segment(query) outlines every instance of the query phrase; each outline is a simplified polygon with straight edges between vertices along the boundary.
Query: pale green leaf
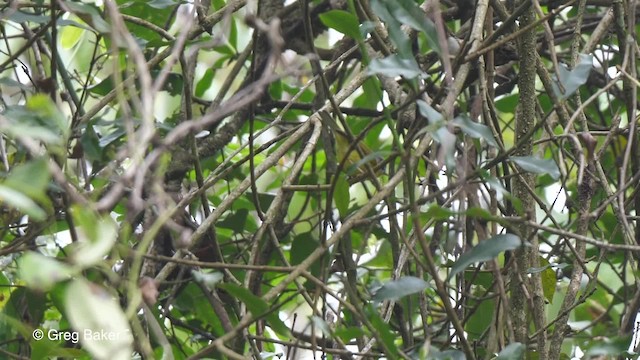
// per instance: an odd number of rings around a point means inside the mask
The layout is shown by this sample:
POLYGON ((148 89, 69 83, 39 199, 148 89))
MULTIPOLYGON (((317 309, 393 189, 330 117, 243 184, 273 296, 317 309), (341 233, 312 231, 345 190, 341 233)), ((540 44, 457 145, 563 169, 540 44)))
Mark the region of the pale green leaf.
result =
POLYGON ((79 226, 78 237, 78 242, 73 244, 74 246, 70 257, 74 263, 84 268, 91 266, 102 260, 111 250, 115 244, 117 239, 117 228, 115 222, 109 217, 98 217, 89 211, 74 211, 74 215, 79 226))
POLYGON ((460 115, 453 120, 453 124, 454 124, 461 128, 462 131, 469 136, 476 139, 482 139, 494 147, 499 147, 490 128, 485 125, 472 121, 468 116, 464 115, 460 115))
POLYGON ((65 312, 74 330, 79 332, 80 341, 84 349, 90 352, 94 359, 101 359, 126 360, 131 359, 133 352, 133 336, 126 317, 117 299, 103 288, 80 278, 71 282, 66 289, 64 296, 65 312))
POLYGON ((372 298, 374 301, 397 300, 405 296, 421 292, 430 286, 427 282, 419 278, 411 276, 406 276, 395 280, 393 280, 386 283, 375 292, 372 298))
POLYGON ((593 67, 593 56, 585 54, 580 54, 578 63, 573 70, 569 70, 567 66, 563 64, 559 65, 558 74, 560 82, 565 91, 561 91, 561 90, 557 83, 553 83, 553 89, 557 96, 563 99, 567 98, 576 92, 581 85, 585 84, 593 67))
POLYGON ((423 73, 414 59, 404 59, 397 55, 391 55, 382 59, 374 59, 370 62, 368 70, 369 74, 379 74, 390 77, 394 77, 401 76, 407 79, 412 79, 422 75, 423 73))
POLYGON ((498 355, 495 359, 498 360, 520 360, 524 359, 525 352, 526 346, 520 343, 516 342, 517 343, 512 343, 505 347, 498 355))
POLYGON ((19 278, 23 280, 28 287, 42 291, 46 291, 50 289, 59 282, 68 280, 77 272, 68 265, 61 262, 53 258, 45 256, 36 252, 28 252, 18 259, 18 268, 19 278))
POLYGON ((549 159, 542 159, 531 156, 511 156, 509 159, 514 162, 524 170, 536 174, 549 174, 553 180, 560 178, 560 173, 559 169, 557 165, 553 160, 549 159))
POLYGON ((471 264, 490 260, 495 258, 502 252, 515 249, 523 245, 520 238, 513 234, 505 234, 503 235, 497 235, 489 239, 483 241, 462 255, 453 265, 450 273, 447 279, 451 278, 468 267, 471 264))
POLYGON ((349 188, 349 184, 345 178, 342 174, 337 180, 333 195, 333 198, 339 213, 342 218, 346 217, 348 214, 348 210, 350 199, 349 188))
POLYGON ((34 201, 23 193, 9 187, 0 184, 0 202, 4 203, 13 207, 37 221, 43 221, 46 217, 46 212, 34 201))
POLYGON ((218 286, 223 289, 233 296, 241 300, 255 317, 260 317, 264 316, 268 325, 277 333, 284 336, 289 336, 290 331, 278 316, 277 312, 269 312, 269 304, 259 297, 253 294, 245 288, 232 284, 222 284, 218 286))
POLYGON ((362 36, 359 29, 359 21, 354 15, 346 11, 340 10, 331 10, 319 15, 320 19, 324 25, 337 31, 354 39, 361 39, 362 36))

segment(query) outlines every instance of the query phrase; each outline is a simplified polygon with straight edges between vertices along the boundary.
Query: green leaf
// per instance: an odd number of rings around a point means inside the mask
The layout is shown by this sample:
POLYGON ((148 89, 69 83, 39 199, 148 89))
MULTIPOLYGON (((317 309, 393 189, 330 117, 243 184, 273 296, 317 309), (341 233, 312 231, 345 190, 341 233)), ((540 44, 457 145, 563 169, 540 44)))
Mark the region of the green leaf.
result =
POLYGON ((417 100, 418 109, 421 115, 427 118, 430 124, 436 124, 444 121, 444 116, 436 110, 423 100, 417 100))
POLYGON ((580 54, 578 63, 573 70, 569 70, 565 64, 560 64, 558 70, 560 83, 564 89, 563 93, 555 81, 553 84, 553 88, 556 95, 562 99, 566 99, 567 98, 577 91, 580 86, 586 83, 593 66, 593 56, 585 54, 580 54))
POLYGON ((277 311, 271 312, 268 304, 259 297, 253 294, 247 289, 234 284, 225 283, 218 286, 226 291, 231 295, 241 300, 246 305, 248 310, 253 314, 255 319, 256 318, 264 316, 271 328, 280 335, 285 336, 289 336, 289 330, 279 317, 277 311))
POLYGON ((432 204, 423 215, 424 218, 428 219, 441 220, 445 220, 449 219, 457 213, 445 207, 436 204, 432 204))
POLYGON ((14 189, 0 184, 0 201, 13 207, 37 221, 43 221, 47 215, 45 211, 34 201, 23 193, 14 189))
POLYGON ((430 286, 427 282, 419 278, 411 276, 406 276, 395 280, 393 280, 386 283, 375 292, 372 298, 374 301, 397 300, 403 297, 421 292, 430 286))
POLYGON ((441 54, 441 50, 436 29, 434 23, 429 19, 427 17, 424 11, 418 6, 414 0, 386 0, 387 8, 391 10, 391 13, 400 23, 405 24, 417 30, 422 31, 425 35, 429 46, 439 54, 441 54))
POLYGON ((227 228, 233 230, 237 233, 243 232, 248 217, 249 211, 246 209, 239 209, 228 216, 217 224, 217 227, 227 228))
POLYGON ((67 287, 64 296, 65 312, 74 330, 79 332, 79 338, 84 348, 92 354, 95 359, 130 359, 133 352, 133 336, 127 319, 117 300, 104 289, 81 278, 72 281, 67 287))
POLYGON ((208 301, 203 301, 204 295, 200 287, 193 282, 187 284, 185 288, 178 295, 174 303, 175 308, 184 314, 188 314, 193 317, 195 323, 210 326, 213 330, 214 334, 222 335, 222 326, 219 320, 208 301))
POLYGON ((371 166, 375 166, 377 162, 382 161, 389 155, 394 154, 394 152, 389 150, 381 150, 379 151, 372 152, 366 155, 348 168, 346 171, 349 174, 353 174, 359 169, 365 169, 365 164, 370 164, 371 166))
POLYGON ((555 180, 560 177, 560 172, 558 167, 554 161, 550 159, 541 159, 531 156, 512 156, 508 158, 514 162, 524 170, 536 174, 548 174, 555 180))
POLYGON ((3 18, 7 17, 11 21, 18 23, 30 22, 37 24, 44 24, 50 21, 52 19, 48 16, 44 15, 37 15, 20 11, 4 11, 0 14, 3 18))
POLYGON ((374 329, 377 331, 382 341, 391 353, 387 358, 395 359, 399 357, 398 348, 395 343, 395 337, 391 331, 389 326, 390 325, 383 321, 379 314, 373 306, 369 305, 365 307, 365 314, 372 324, 374 329))
POLYGON ((476 139, 482 139, 494 147, 499 147, 490 128, 485 125, 472 121, 468 116, 464 115, 460 115, 453 120, 453 124, 454 124, 461 128, 462 131, 469 136, 476 139))
POLYGON ((147 3, 149 6, 158 9, 163 9, 172 6, 178 5, 179 3, 178 1, 174 0, 152 0, 147 3))
MULTIPOLYGON (((493 299, 484 299, 482 300, 472 300, 469 304, 470 308, 474 308, 476 310, 469 314, 469 317, 465 324, 464 328, 469 340, 479 340, 491 324, 494 317, 494 313, 496 306, 496 301, 493 299)), ((477 298, 481 298, 485 295, 483 290, 478 289, 473 293, 477 298)), ((474 280, 473 285, 478 285, 478 283, 474 280)))
POLYGON ((429 351, 426 357, 426 360, 465 360, 466 358, 463 352, 456 350, 451 350, 439 351, 435 346, 430 346, 429 351))
POLYGON ((532 268, 527 270, 527 273, 533 274, 534 273, 540 273, 541 277, 543 292, 546 300, 551 303, 554 297, 556 289, 557 281, 556 273, 551 266, 548 260, 541 256, 540 255, 539 260, 541 266, 538 268, 532 268))
POLYGON ((103 96, 107 95, 110 92, 115 88, 114 83, 111 77, 107 77, 100 82, 94 85, 89 86, 87 89, 92 93, 103 96))
MULTIPOLYGON (((319 241, 312 232, 306 232, 295 235, 291 245, 291 249, 289 252, 291 266, 298 265, 308 258, 320 245, 319 241)), ((312 275, 317 277, 321 276, 322 270, 322 261, 316 261, 307 269, 312 275)), ((312 281, 308 281, 303 284, 310 291, 314 289, 316 285, 312 281)))
POLYGON ((303 262, 306 258, 318 248, 320 244, 316 239, 311 232, 305 232, 294 237, 289 254, 290 254, 290 261, 291 265, 298 265, 303 262))
POLYGON ((362 38, 359 28, 359 21, 354 15, 346 11, 340 10, 330 10, 330 11, 320 14, 319 17, 321 21, 324 25, 352 38, 357 40, 362 38))
POLYGON ((517 236, 513 234, 506 234, 502 235, 497 235, 491 238, 481 242, 470 250, 463 254, 453 265, 451 269, 451 272, 447 278, 448 280, 474 263, 488 261, 498 256, 501 252, 515 249, 523 245, 521 239, 517 236))
POLYGON ((524 359, 525 352, 526 346, 520 343, 516 342, 517 343, 512 343, 505 347, 498 355, 495 359, 498 360, 519 360, 524 359))
POLYGON ((70 258, 73 262, 83 268, 91 266, 101 261, 111 250, 115 244, 117 239, 117 228, 115 223, 109 216, 99 217, 91 211, 77 207, 73 209, 73 216, 78 226, 78 242, 72 244, 72 250, 70 258))
MULTIPOLYGON (((1 78, 0 79, 0 85, 2 85, 10 87, 15 87, 27 92, 29 92, 33 91, 33 88, 24 84, 21 83, 9 77, 3 77, 1 78)), ((50 19, 49 17, 47 21, 51 20, 50 19)))
POLYGON ((71 12, 75 13, 86 22, 96 30, 101 33, 110 33, 110 27, 108 23, 102 18, 99 11, 92 5, 76 2, 65 2, 65 6, 67 6, 71 12))
POLYGON ((56 105, 48 95, 39 93, 34 95, 27 100, 26 108, 38 116, 41 124, 48 129, 55 132, 61 136, 63 144, 68 137, 69 127, 69 123, 65 117, 61 112, 56 105))
POLYGON ((66 26, 60 30, 60 44, 63 48, 67 49, 71 49, 79 42, 83 35, 87 33, 87 31, 81 27, 77 26, 66 26))
POLYGON ((382 59, 374 59, 369 63, 368 72, 370 75, 379 74, 390 77, 394 77, 401 76, 407 79, 412 79, 422 75, 423 73, 414 59, 406 59, 394 54, 382 59))
POLYGON ((25 106, 8 106, 2 113, 7 121, 3 121, 0 125, 0 131, 14 138, 27 137, 36 140, 41 141, 49 146, 48 150, 62 152, 66 143, 69 131, 68 127, 69 123, 68 119, 64 116, 53 102, 47 95, 39 93, 32 96, 28 99, 25 106))
POLYGON ((197 97, 202 97, 205 93, 211 86, 214 78, 215 72, 213 69, 209 68, 205 72, 201 79, 197 82, 196 86, 195 93, 197 97))
POLYGON ((408 37, 401 28, 401 24, 392 13, 393 4, 392 4, 387 0, 372 0, 369 2, 374 13, 387 23, 387 28, 389 33, 389 37, 396 47, 400 56, 405 59, 409 59, 413 58, 410 41, 408 37))
POLYGON ((584 358, 587 359, 594 357, 613 357, 621 355, 627 355, 630 342, 631 342, 632 337, 631 333, 630 335, 611 337, 604 340, 590 342, 590 346, 586 352, 584 358))
POLYGON ((336 184, 333 195, 333 198, 341 218, 345 218, 348 214, 348 209, 350 200, 349 185, 346 179, 343 175, 339 175, 336 184))
POLYGON ((467 216, 488 221, 499 221, 502 219, 501 218, 497 216, 493 216, 488 210, 480 207, 474 206, 468 209, 465 213, 467 216))
POLYGON ((311 316, 310 318, 311 322, 315 327, 321 331, 322 335, 328 338, 332 336, 332 333, 331 328, 327 322, 322 318, 318 316, 311 316))
POLYGON ((76 272, 73 268, 50 257, 48 257, 36 252, 28 252, 18 260, 18 269, 19 277, 25 282, 28 287, 39 290, 45 291, 51 289, 56 283, 70 279, 76 272))
POLYGON ((224 279, 224 275, 220 271, 209 272, 205 272, 201 270, 192 270, 191 273, 195 281, 204 285, 208 288, 212 289, 219 283, 224 279))
POLYGON ((99 138, 97 134, 94 129, 93 125, 89 124, 81 136, 79 140, 83 150, 84 154, 88 160, 93 161, 103 160, 103 148, 99 144, 99 138))
POLYGON ((347 343, 354 339, 355 339, 364 335, 365 335, 363 329, 359 327, 349 327, 345 328, 340 328, 335 330, 335 336, 336 336, 343 340, 343 342, 347 343))
POLYGON ((7 277, 2 273, 0 273, 0 313, 2 313, 4 308, 8 301, 11 294, 11 283, 7 277))

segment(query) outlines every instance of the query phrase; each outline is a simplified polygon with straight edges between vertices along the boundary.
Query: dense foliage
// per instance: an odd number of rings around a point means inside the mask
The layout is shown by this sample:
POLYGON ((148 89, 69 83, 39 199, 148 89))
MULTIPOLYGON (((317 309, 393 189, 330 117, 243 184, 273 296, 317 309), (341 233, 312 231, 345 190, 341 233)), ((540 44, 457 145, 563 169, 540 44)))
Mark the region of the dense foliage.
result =
POLYGON ((554 359, 627 355, 635 350, 631 335, 640 300, 638 280, 640 155, 637 124, 636 3, 628 1, 430 0, 193 0, 10 0, 0 6, 0 357, 22 359, 62 358, 99 359, 160 358, 265 359, 554 359))

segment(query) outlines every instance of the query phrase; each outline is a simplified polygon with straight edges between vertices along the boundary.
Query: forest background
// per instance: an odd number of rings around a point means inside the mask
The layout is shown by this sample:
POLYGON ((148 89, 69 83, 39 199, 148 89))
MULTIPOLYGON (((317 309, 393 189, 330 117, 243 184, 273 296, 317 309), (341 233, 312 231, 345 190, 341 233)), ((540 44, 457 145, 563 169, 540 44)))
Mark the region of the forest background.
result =
POLYGON ((638 284, 640 147, 637 136, 638 83, 637 2, 626 0, 332 0, 262 1, 12 0, 0 5, 0 357, 19 359, 65 358, 96 359, 164 358, 261 359, 557 359, 632 356, 638 341, 632 335, 640 300, 638 284))

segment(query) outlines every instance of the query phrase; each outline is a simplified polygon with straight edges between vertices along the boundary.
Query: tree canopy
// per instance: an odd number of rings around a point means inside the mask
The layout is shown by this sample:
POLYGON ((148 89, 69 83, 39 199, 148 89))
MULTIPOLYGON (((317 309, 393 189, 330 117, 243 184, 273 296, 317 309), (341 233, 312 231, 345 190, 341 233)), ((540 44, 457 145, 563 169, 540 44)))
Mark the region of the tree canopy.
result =
POLYGON ((638 283, 640 150, 637 125, 637 2, 598 0, 260 0, 81 0, 9 0, 0 6, 0 352, 2 358, 152 359, 555 359, 632 356, 639 341, 633 331, 640 303, 638 283))

